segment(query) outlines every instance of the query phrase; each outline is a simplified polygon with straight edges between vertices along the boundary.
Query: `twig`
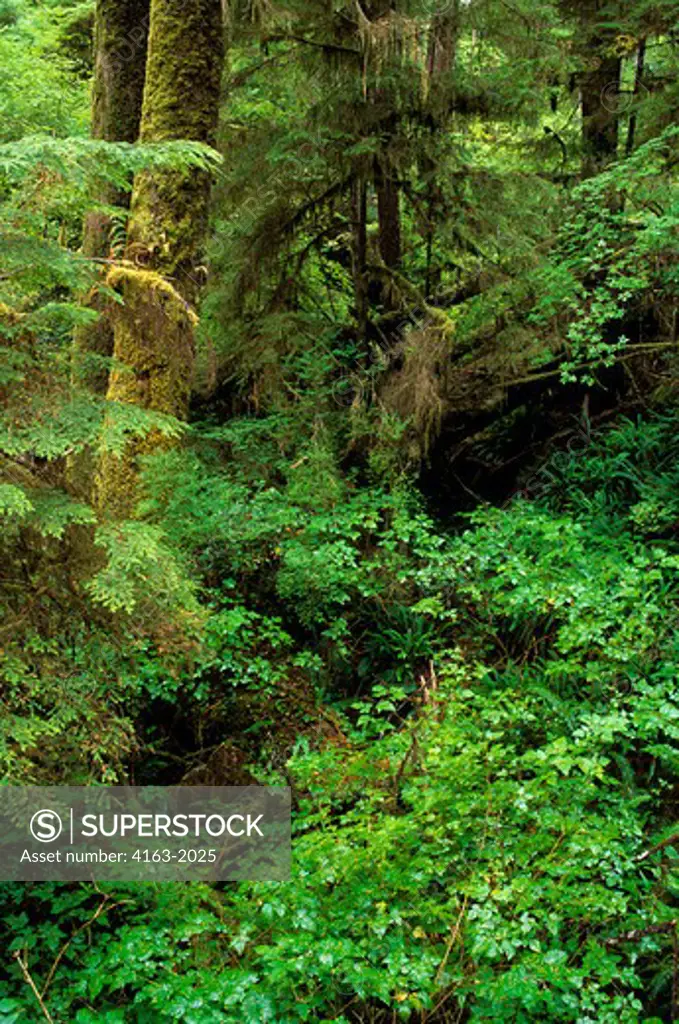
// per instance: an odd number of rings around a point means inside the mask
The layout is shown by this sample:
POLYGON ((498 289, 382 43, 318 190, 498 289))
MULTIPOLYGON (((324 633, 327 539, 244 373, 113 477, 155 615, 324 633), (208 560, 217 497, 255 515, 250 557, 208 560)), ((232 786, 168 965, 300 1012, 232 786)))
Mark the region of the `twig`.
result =
POLYGON ((679 842, 679 833, 675 833, 639 855, 634 859, 638 862, 643 862, 655 853, 660 851, 669 846, 679 842))
POLYGON ((679 1015, 679 938, 677 934, 677 918, 668 922, 656 925, 651 925, 642 929, 633 929, 619 936, 607 939, 604 944, 610 948, 628 942, 635 942, 642 938, 652 935, 671 933, 673 954, 672 959, 673 966, 672 989, 672 1004, 671 1008, 672 1020, 676 1020, 679 1015))
POLYGON ((31 975, 26 962, 22 959, 20 951, 16 951, 13 955, 19 966, 22 972, 24 979, 31 989, 41 1009, 43 1015, 50 1024, 54 1024, 54 1020, 50 1014, 38 989, 31 975))
MULTIPOLYGON (((455 925, 443 960, 437 972, 436 981, 438 981, 440 975, 445 967, 454 943, 459 933, 459 928, 462 916, 465 911, 468 898, 465 896, 461 912, 455 925)), ((443 994, 442 998, 437 1003, 431 1011, 427 1011, 422 1017, 424 1024, 428 1021, 435 1019, 444 1005, 451 997, 455 990, 451 988, 443 994)), ((457 1020, 461 1020, 461 1013, 457 1020)))
POLYGON ((642 938, 652 935, 659 934, 663 934, 672 932, 676 935, 677 920, 675 919, 665 923, 650 926, 640 929, 633 929, 618 936, 609 938, 604 941, 604 945, 611 947, 629 942, 635 942, 642 938))
POLYGON ((317 48, 327 51, 348 53, 354 55, 360 55, 360 50, 353 48, 330 42, 321 42, 293 34, 287 33, 268 37, 267 42, 291 41, 317 48))
POLYGON ((30 265, 22 267, 13 270, 5 272, 0 274, 0 281, 4 281, 12 278, 18 276, 23 273, 27 270, 31 269, 30 265))
POLYGON ((110 895, 101 893, 103 897, 102 901, 91 918, 78 927, 67 941, 60 949, 51 967, 42 990, 43 1000, 53 980, 59 964, 70 946, 79 935, 88 928, 108 909, 112 910, 123 904, 132 903, 132 900, 122 900, 109 905, 111 899, 110 895))
POLYGON ((465 915, 469 897, 465 895, 459 915, 453 928, 442 960, 438 968, 434 981, 435 984, 439 982, 448 961, 454 945, 459 935, 460 929, 464 915, 465 915))
MULTIPOLYGON (((263 69, 278 63, 288 58, 294 51, 288 51, 288 52, 270 57, 262 61, 248 67, 233 76, 230 83, 232 87, 240 87, 254 74, 263 69)), ((244 127, 248 127, 244 124, 239 124, 232 122, 229 126, 244 127)))
POLYGON ((418 747, 418 738, 417 733, 420 723, 417 724, 413 731, 409 747, 401 761, 393 782, 393 790, 395 798, 398 800, 401 781, 406 767, 412 756, 417 755, 418 747))

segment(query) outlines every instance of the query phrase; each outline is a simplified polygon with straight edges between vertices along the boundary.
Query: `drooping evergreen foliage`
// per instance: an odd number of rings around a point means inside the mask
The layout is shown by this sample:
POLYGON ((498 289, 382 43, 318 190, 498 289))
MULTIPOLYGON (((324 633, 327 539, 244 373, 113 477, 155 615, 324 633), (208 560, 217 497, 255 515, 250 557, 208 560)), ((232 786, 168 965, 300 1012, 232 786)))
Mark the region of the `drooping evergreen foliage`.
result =
POLYGON ((679 288, 677 9, 671 1, 453 0, 183 2, 123 4, 0 2, 0 607, 0 777, 6 784, 285 784, 293 789, 294 866, 290 882, 213 886, 0 884, 0 1021, 247 1024, 303 1022, 662 1022, 679 1020, 677 787, 679 783, 679 413, 676 400, 679 288), (130 116, 125 131, 100 123, 105 86, 130 116), (133 26, 115 46, 104 19, 127 14, 133 26), (116 337, 116 348, 88 343, 95 331, 116 337))

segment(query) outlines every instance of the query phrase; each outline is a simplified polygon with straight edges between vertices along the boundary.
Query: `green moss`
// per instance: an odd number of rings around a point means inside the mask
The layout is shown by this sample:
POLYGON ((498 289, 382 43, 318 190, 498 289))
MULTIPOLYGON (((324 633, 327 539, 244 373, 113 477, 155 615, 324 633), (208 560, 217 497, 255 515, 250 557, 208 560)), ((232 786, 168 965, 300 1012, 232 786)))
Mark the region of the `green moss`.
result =
POLYGON ((19 322, 21 315, 3 302, 0 302, 0 324, 12 326, 19 322))
POLYGON ((97 0, 95 19, 95 76, 93 92, 93 137, 111 141, 136 141, 138 135, 145 78, 145 67, 149 22, 149 0, 97 0))
POLYGON ((150 295, 156 305, 162 304, 169 309, 174 305, 179 312, 195 327, 198 323, 198 317, 172 283, 160 274, 154 271, 121 265, 113 268, 109 271, 106 282, 109 287, 126 297, 147 300, 150 295))
MULTIPOLYGON (((95 15, 95 59, 92 101, 92 134, 94 138, 109 141, 135 142, 139 134, 145 78, 149 22, 149 0, 97 0, 95 15)), ((99 215, 92 215, 86 219, 83 246, 84 253, 89 256, 102 257, 108 254, 108 219, 99 215)), ((100 199, 111 205, 127 205, 128 194, 107 186, 102 193, 100 199)))
MULTIPOLYGON (((138 137, 144 87, 149 20, 149 0, 97 0, 94 21, 95 62, 92 101, 92 134, 94 138, 109 141, 135 142, 138 137)), ((83 302, 101 315, 97 321, 80 326, 74 331, 73 370, 76 382, 96 394, 104 396, 108 386, 108 371, 102 361, 88 360, 88 356, 111 357, 114 343, 112 324, 107 316, 108 304, 95 289, 83 302)), ((70 493, 89 500, 95 464, 93 454, 86 451, 68 458, 66 470, 66 481, 70 493)), ((100 213, 93 212, 85 218, 82 251, 87 257, 98 258, 108 257, 110 220, 100 213)), ((129 201, 129 195, 109 185, 102 187, 99 198, 104 204, 125 206, 129 201)))
MULTIPOLYGON (((148 63, 140 137, 144 143, 182 139, 214 144, 217 124, 223 54, 223 31, 220 0, 154 0, 152 5, 148 63)), ((183 294, 193 302, 197 291, 193 271, 207 228, 209 181, 204 173, 193 171, 189 175, 178 172, 147 173, 140 175, 135 184, 129 237, 132 244, 144 243, 154 254, 153 267, 179 281, 183 294)))
MULTIPOLYGON (((115 314, 114 353, 116 363, 126 368, 112 372, 107 395, 110 401, 131 403, 182 419, 187 415, 194 358, 194 329, 198 319, 192 309, 198 290, 196 270, 207 228, 210 183, 207 175, 193 171, 145 172, 135 179, 126 254, 130 264, 112 271, 107 282, 123 296, 124 306, 115 314), (143 270, 133 266, 143 262, 143 270)), ((152 142, 183 139, 213 144, 217 125, 223 55, 222 0, 152 0, 148 56, 141 128, 141 141, 152 142)), ((151 433, 140 443, 130 444, 122 456, 105 458, 100 468, 96 501, 108 516, 130 515, 135 505, 136 471, 139 456, 168 443, 151 433)))
POLYGON ((188 139, 213 144, 215 139, 223 53, 223 36, 221 0, 152 0, 148 64, 140 138, 146 142, 180 139, 188 139))
MULTIPOLYGON (((222 0, 152 0, 149 43, 140 137, 145 143, 184 139, 214 145, 217 126, 223 56, 222 0)), ((196 289, 193 270, 206 233, 210 182, 206 174, 193 170, 188 173, 173 171, 141 173, 135 182, 129 236, 130 247, 143 246, 151 255, 151 267, 176 280, 184 297, 195 302, 196 289)))
POLYGON ((143 246, 150 255, 149 262, 152 267, 177 281, 187 299, 196 302, 198 289, 195 268, 199 261, 208 221, 209 179, 203 172, 193 171, 190 178, 179 172, 147 173, 140 175, 135 184, 131 222, 128 236, 130 247, 143 246))
MULTIPOLYGON (((116 367, 110 375, 107 399, 113 402, 129 403, 181 419, 187 416, 194 359, 194 330, 199 318, 167 279, 154 272, 119 266, 108 275, 107 284, 121 294, 125 304, 117 308, 114 321, 114 356, 116 367)), ((121 455, 105 454, 102 459, 96 484, 96 505, 109 517, 119 518, 132 514, 134 508, 138 458, 165 448, 170 442, 156 430, 142 439, 130 443, 121 455)))

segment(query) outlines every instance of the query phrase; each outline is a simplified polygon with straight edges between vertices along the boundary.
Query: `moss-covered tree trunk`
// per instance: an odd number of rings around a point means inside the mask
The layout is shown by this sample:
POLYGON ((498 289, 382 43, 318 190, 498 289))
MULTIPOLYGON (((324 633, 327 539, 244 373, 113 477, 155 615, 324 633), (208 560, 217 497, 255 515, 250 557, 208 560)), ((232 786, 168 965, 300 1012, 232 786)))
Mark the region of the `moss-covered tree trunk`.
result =
POLYGON ((429 146, 424 146, 420 158, 421 176, 427 184, 427 215, 425 231, 426 255, 425 284, 425 295, 430 296, 433 288, 440 282, 441 270, 433 267, 434 247, 437 225, 443 218, 444 197, 438 178, 439 162, 436 152, 437 141, 444 135, 454 109, 455 95, 451 77, 455 67, 460 29, 460 0, 451 0, 444 9, 435 13, 430 22, 427 61, 427 95, 426 122, 429 129, 429 146))
MULTIPOLYGON (((206 172, 192 171, 143 172, 135 179, 125 261, 109 275, 109 283, 119 292, 124 303, 115 312, 114 335, 115 368, 110 377, 107 398, 111 403, 128 403, 183 420, 187 415, 194 358, 195 306, 201 277, 202 251, 207 230, 210 181, 206 172)), ((214 144, 218 115, 223 52, 222 0, 152 0, 147 66, 140 137, 144 143, 184 139, 214 144)), ((117 518, 133 514, 137 496, 137 478, 140 456, 154 452, 165 442, 156 430, 139 442, 129 443, 121 455, 104 455, 100 464, 96 489, 97 504, 104 515, 117 518)))
POLYGON ((636 136, 637 122, 637 114, 636 105, 641 95, 644 85, 644 78, 647 46, 647 42, 646 38, 642 38, 639 43, 637 55, 634 89, 633 94, 635 105, 629 120, 626 147, 626 156, 630 156, 634 149, 636 136))
POLYGON ((582 120, 582 177, 590 177, 598 173, 617 156, 620 124, 619 111, 622 62, 617 50, 618 21, 625 7, 616 0, 561 0, 561 7, 568 16, 573 17, 577 26, 576 48, 581 69, 577 77, 581 98, 582 120))
MULTIPOLYGON (((149 0, 97 0, 95 15, 95 64, 92 103, 92 136, 96 139, 113 142, 136 142, 139 132, 144 87, 149 17, 149 0)), ((96 323, 78 330, 75 337, 76 369, 80 381, 97 393, 104 394, 108 383, 108 372, 105 364, 95 359, 88 360, 88 355, 110 357, 113 349, 113 334, 110 322, 103 314, 96 323)), ((111 247, 109 218, 98 212, 93 212, 86 217, 83 241, 83 254, 91 258, 106 258, 111 247)), ((129 201, 129 194, 104 186, 99 197, 106 205, 126 206, 129 201)), ((103 305, 96 295, 91 300, 92 307, 103 313, 103 305)))
MULTIPOLYGON (((95 15, 95 64, 92 103, 92 134, 94 138, 109 141, 135 142, 139 134, 145 77, 149 22, 149 0, 97 0, 95 15)), ((106 256, 110 245, 108 220, 97 214, 91 214, 86 221, 83 249, 86 254, 92 256, 106 256)), ((102 194, 103 201, 112 205, 126 206, 130 196, 111 187, 102 194)))
MULTIPOLYGON (((95 11, 95 60, 92 102, 92 138, 105 141, 134 143, 138 138, 142 109, 149 21, 149 0, 97 0, 95 11)), ((95 322, 77 328, 74 335, 73 376, 75 384, 99 395, 105 395, 108 385, 108 363, 113 351, 113 326, 107 314, 108 303, 95 288, 84 300, 99 316, 95 322)), ((111 220, 100 212, 93 211, 85 219, 82 251, 89 259, 108 258, 111 248, 111 220)), ((69 490, 77 496, 88 500, 91 496, 95 462, 93 455, 87 450, 68 460, 66 477, 69 490)), ((98 197, 103 204, 125 207, 129 202, 129 193, 104 184, 98 197)))
POLYGON ((367 193, 366 182, 363 174, 359 172, 352 185, 352 234, 353 238, 352 253, 352 262, 355 303, 359 337, 364 343, 367 339, 368 307, 368 283, 366 274, 367 262, 367 193))
POLYGON ((430 95, 441 88, 445 108, 449 111, 453 94, 450 88, 446 89, 443 81, 450 73, 455 63, 459 31, 460 13, 460 0, 451 0, 433 15, 430 26, 427 61, 428 91, 430 95))
POLYGON ((388 156, 388 154, 375 160, 374 182, 377 199, 378 219, 378 241, 380 253, 386 267, 394 270, 400 265, 402 241, 400 206, 400 187, 396 171, 388 156))
POLYGON ((597 174, 609 163, 616 159, 618 149, 621 64, 621 58, 611 51, 616 41, 611 37, 601 36, 591 41, 592 56, 592 67, 583 75, 581 84, 583 128, 583 174, 588 177, 597 174))

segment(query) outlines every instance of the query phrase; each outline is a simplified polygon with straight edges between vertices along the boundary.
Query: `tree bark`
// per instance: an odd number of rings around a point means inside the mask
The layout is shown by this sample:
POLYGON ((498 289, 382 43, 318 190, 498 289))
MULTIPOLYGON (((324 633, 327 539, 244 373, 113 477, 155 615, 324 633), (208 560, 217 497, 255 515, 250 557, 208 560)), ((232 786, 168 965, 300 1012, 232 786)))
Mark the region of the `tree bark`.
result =
MULTIPOLYGON (((455 92, 447 78, 455 67, 460 29, 460 0, 452 0, 447 9, 434 14, 430 23, 427 62, 427 97, 430 146, 433 150, 437 140, 446 128, 455 105, 455 92)), ((420 160, 421 172, 427 183, 427 197, 426 204, 427 214, 425 230, 426 258, 424 292, 427 297, 431 294, 434 283, 440 276, 440 271, 434 274, 433 259, 437 220, 441 212, 443 194, 437 179, 437 161, 425 146, 420 160)))
MULTIPOLYGON (((191 171, 142 172, 135 180, 125 261, 109 275, 109 284, 119 292, 124 304, 116 309, 114 320, 114 369, 110 376, 107 401, 130 404, 182 420, 187 417, 194 358, 195 304, 199 293, 201 253, 207 232, 210 180, 207 172, 191 171)), ((152 0, 146 79, 140 137, 146 143, 185 139, 215 145, 223 55, 222 0, 152 0)), ((158 431, 152 431, 141 441, 129 442, 121 455, 103 455, 100 465, 96 488, 98 509, 108 517, 120 519, 135 512, 139 457, 160 450, 166 443, 158 431)))
POLYGON ((583 75, 581 87, 583 127, 583 173, 586 178, 595 175, 616 158, 618 149, 620 92, 621 58, 608 53, 612 40, 602 36, 592 40, 591 47, 599 55, 594 58, 594 67, 583 75))
MULTIPOLYGON (((95 15, 95 64, 92 103, 92 138, 105 141, 134 143, 138 138, 142 107, 149 19, 149 0, 97 0, 95 15)), ((108 380, 108 370, 101 360, 87 360, 88 355, 111 357, 113 348, 112 324, 101 314, 98 322, 75 331, 76 374, 79 380, 95 393, 105 394, 108 380)), ((82 252, 89 258, 106 258, 110 250, 110 218, 93 211, 85 219, 82 252)), ((129 194, 106 185, 99 196, 102 204, 126 207, 129 203, 129 194)), ((95 294, 88 304, 103 315, 104 302, 95 294)))
POLYGON ((445 11, 435 13, 430 24, 427 69, 429 80, 429 89, 436 88, 441 78, 451 71, 455 63, 460 18, 459 5, 459 0, 454 0, 445 11))
POLYGON ((363 177, 360 173, 352 184, 352 197, 353 249, 352 256, 355 300, 359 337, 365 343, 367 339, 368 309, 368 284, 366 276, 367 254, 367 193, 366 184, 363 177))
MULTIPOLYGON (((150 0, 97 0, 95 12, 95 52, 91 134, 94 139, 111 142, 136 142, 139 132, 145 75, 150 0)), ((97 395, 104 396, 108 385, 108 362, 113 352, 113 328, 107 313, 109 303, 95 287, 82 301, 99 316, 95 322, 75 328, 73 342, 73 382, 97 395)), ((94 210, 85 217, 82 252, 89 259, 106 258, 110 253, 110 217, 94 210)), ((86 451, 67 459, 66 482, 71 493, 84 500, 90 500, 95 464, 93 453, 86 451)), ((98 198, 104 205, 125 207, 129 205, 129 193, 104 184, 98 198)))
POLYGON ((581 69, 576 77, 580 90, 582 118, 582 177, 590 177, 598 173, 617 156, 620 120, 620 87, 622 60, 615 50, 616 30, 610 21, 618 11, 618 4, 605 0, 560 0, 560 5, 566 14, 574 18, 578 26, 577 39, 581 69))
MULTIPOLYGON (((149 0, 98 0, 95 15, 95 64, 92 103, 92 138, 113 142, 121 141, 132 143, 138 139, 142 108, 149 23, 149 0)), ((92 213, 86 220, 83 250, 87 256, 105 257, 109 247, 108 220, 92 213)), ((102 200, 111 205, 125 206, 129 204, 129 194, 110 186, 102 195, 102 200)))
POLYGON ((400 189, 395 170, 387 159, 379 156, 375 159, 374 180, 378 210, 378 239, 380 254, 386 266, 390 269, 395 269, 400 265, 402 252, 401 242, 400 189))
MULTIPOLYGON (((647 41, 645 38, 640 41, 637 57, 633 99, 636 105, 643 89, 647 41)), ((629 156, 633 152, 636 138, 637 120, 637 112, 635 107, 632 113, 629 121, 626 148, 626 155, 629 156)))

